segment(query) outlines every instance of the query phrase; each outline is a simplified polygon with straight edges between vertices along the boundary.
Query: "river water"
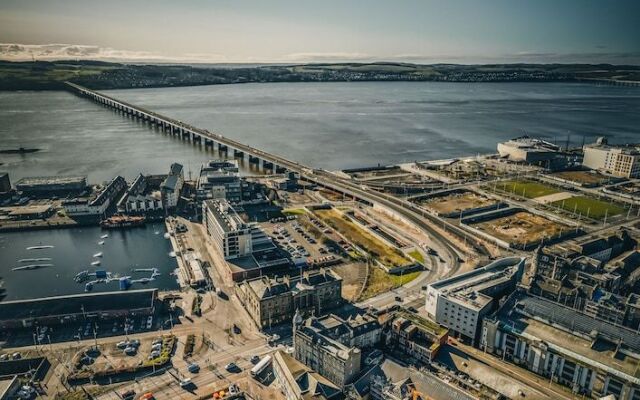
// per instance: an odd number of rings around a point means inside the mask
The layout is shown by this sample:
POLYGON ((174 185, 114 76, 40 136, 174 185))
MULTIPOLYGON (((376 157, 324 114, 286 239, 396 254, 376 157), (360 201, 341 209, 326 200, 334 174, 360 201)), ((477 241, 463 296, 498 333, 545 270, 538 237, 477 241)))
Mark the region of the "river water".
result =
MULTIPOLYGON (((554 83, 463 83, 359 82, 355 83, 274 83, 108 91, 111 95, 314 167, 338 169, 495 152, 497 142, 526 133, 563 143, 570 133, 573 145, 607 135, 611 142, 640 141, 640 88, 554 83)), ((0 155, 0 170, 9 172, 13 183, 22 177, 40 175, 88 175, 90 182, 105 181, 118 174, 132 180, 139 172, 155 174, 165 173, 173 161, 196 173, 201 162, 220 156, 150 129, 144 125, 65 92, 0 92, 0 148, 37 147, 41 152, 24 155, 0 155)), ((129 273, 133 265, 158 266, 163 273, 153 285, 174 288, 175 282, 168 274, 176 262, 166 256, 171 247, 156 231, 163 231, 162 226, 151 225, 146 228, 114 233, 101 250, 96 244, 101 231, 97 228, 0 234, 0 276, 4 278, 8 299, 68 293, 83 290, 71 278, 90 264, 92 253, 105 251, 103 268, 123 275, 129 273), (31 271, 10 271, 18 259, 32 257, 25 248, 39 243, 56 245, 48 253, 53 255, 55 267, 31 271)))

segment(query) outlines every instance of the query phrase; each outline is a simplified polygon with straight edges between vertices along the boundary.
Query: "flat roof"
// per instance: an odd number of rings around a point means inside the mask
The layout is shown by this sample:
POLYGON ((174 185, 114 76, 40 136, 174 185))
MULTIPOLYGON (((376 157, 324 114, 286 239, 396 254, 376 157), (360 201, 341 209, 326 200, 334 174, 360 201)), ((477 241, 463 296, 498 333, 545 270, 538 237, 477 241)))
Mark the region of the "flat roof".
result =
POLYGON ((204 202, 206 206, 211 212, 219 226, 226 232, 231 232, 237 230, 248 228, 248 224, 245 223, 233 207, 225 200, 205 200, 204 202))
POLYGON ((532 340, 543 341, 553 350, 585 363, 604 370, 625 380, 640 384, 640 377, 637 373, 640 364, 640 360, 621 353, 618 349, 618 343, 621 342, 621 347, 637 354, 640 353, 640 336, 636 331, 589 316, 576 310, 542 298, 528 294, 523 291, 514 295, 496 315, 501 324, 502 328, 532 340))
POLYGON ((38 185, 61 184, 75 184, 86 183, 86 176, 41 176, 39 177, 26 177, 19 180, 15 185, 38 185))
POLYGON ((33 299, 8 301, 0 302, 0 321, 50 317, 83 313, 89 314, 121 310, 135 309, 152 307, 158 289, 139 289, 141 290, 119 291, 58 296, 33 299))
POLYGON ((435 282, 429 285, 432 288, 437 290, 448 299, 455 300, 477 310, 482 309, 492 301, 492 297, 486 295, 481 292, 484 290, 508 281, 512 276, 518 272, 525 259, 520 257, 508 257, 493 262, 483 267, 479 268, 445 279, 435 282))

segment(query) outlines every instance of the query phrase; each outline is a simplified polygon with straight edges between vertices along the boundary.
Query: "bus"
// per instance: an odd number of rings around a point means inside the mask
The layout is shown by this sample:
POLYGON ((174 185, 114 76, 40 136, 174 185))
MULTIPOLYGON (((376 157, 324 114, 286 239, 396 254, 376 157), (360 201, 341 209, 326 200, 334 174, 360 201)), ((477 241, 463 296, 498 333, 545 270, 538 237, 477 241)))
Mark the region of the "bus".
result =
POLYGON ((272 358, 269 354, 261 360, 251 369, 250 373, 253 378, 255 378, 258 376, 271 364, 272 358))

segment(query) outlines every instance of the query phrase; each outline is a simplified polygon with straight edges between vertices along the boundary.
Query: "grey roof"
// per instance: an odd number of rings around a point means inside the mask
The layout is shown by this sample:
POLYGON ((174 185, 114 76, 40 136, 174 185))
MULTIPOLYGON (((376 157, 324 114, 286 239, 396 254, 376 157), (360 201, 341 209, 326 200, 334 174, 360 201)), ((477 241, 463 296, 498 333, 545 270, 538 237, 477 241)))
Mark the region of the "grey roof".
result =
POLYGON ((118 291, 112 292, 70 295, 24 300, 19 300, 0 302, 0 321, 7 320, 14 320, 76 314, 83 313, 95 313, 118 310, 125 310, 152 307, 157 289, 143 289, 123 292, 118 291))
POLYGON ((640 336, 636 331, 589 316, 578 311, 543 298, 524 293, 516 293, 510 300, 511 306, 505 305, 500 312, 505 321, 509 319, 508 313, 512 310, 532 318, 536 318, 552 322, 553 324, 562 326, 564 329, 578 332, 583 335, 590 336, 596 333, 614 342, 621 340, 625 345, 637 352, 640 352, 640 336))

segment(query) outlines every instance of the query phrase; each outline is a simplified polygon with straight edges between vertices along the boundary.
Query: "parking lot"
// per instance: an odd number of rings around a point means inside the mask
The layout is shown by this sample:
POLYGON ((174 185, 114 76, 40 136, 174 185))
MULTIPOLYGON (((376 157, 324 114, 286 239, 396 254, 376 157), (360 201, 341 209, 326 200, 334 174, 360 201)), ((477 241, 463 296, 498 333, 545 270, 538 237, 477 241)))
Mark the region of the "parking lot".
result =
POLYGON ((275 243, 290 254, 296 264, 306 262, 310 264, 319 263, 338 260, 339 257, 331 254, 332 249, 325 244, 323 238, 324 234, 318 229, 312 232, 308 224, 301 223, 301 220, 309 220, 308 216, 303 214, 298 216, 291 216, 287 219, 283 218, 267 223, 263 225, 266 232, 273 238, 275 243))

